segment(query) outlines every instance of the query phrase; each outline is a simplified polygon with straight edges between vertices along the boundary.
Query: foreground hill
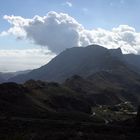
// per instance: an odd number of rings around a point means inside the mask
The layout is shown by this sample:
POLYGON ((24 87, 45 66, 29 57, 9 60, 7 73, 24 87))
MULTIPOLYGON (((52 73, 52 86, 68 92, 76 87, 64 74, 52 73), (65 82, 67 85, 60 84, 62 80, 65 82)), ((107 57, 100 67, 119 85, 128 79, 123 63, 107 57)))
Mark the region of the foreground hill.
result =
POLYGON ((136 113, 136 105, 140 104, 139 91, 139 77, 136 73, 128 71, 123 71, 130 76, 126 78, 123 73, 124 78, 119 73, 103 71, 102 72, 98 72, 86 78, 76 75, 69 78, 62 84, 51 82, 46 82, 30 80, 23 84, 9 83, 0 84, 0 139, 5 140, 43 140, 47 139, 52 140, 65 139, 75 140, 84 139, 82 140, 88 139, 103 140, 101 139, 113 140, 127 140, 125 139, 134 140, 132 139, 139 140, 140 138, 139 132, 140 128, 139 117, 137 120, 136 113), (131 88, 129 82, 133 82, 131 88))
POLYGON ((39 81, 35 81, 31 80, 24 83, 26 84, 21 85, 14 83, 9 83, 1 84, 0 87, 0 114, 3 116, 11 116, 34 117, 32 116, 41 117, 46 116, 46 115, 55 113, 64 112, 77 112, 88 113, 88 115, 91 111, 91 107, 87 101, 86 100, 85 101, 83 96, 67 87, 60 85, 56 83, 47 83, 39 81))

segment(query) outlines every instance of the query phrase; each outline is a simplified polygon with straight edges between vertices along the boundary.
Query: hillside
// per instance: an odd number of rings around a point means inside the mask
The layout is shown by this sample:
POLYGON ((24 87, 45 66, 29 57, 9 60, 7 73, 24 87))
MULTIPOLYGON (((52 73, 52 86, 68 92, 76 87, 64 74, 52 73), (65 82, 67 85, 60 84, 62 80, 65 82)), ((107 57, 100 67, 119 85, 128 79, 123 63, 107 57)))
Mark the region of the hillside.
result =
POLYGON ((127 63, 128 63, 137 68, 138 68, 137 72, 139 72, 140 68, 140 55, 131 54, 128 54, 124 55, 124 57, 127 63))
POLYGON ((3 83, 14 77, 22 74, 26 74, 30 72, 32 70, 27 70, 23 71, 11 72, 4 72, 6 73, 0 72, 0 83, 3 83))
POLYGON ((140 87, 140 75, 132 71, 127 68, 123 67, 119 68, 121 69, 117 69, 112 71, 102 71, 95 73, 91 75, 87 78, 83 78, 77 75, 76 77, 76 75, 71 78, 68 78, 64 83, 64 85, 69 87, 77 92, 82 93, 87 96, 85 98, 89 100, 87 101, 95 104, 106 104, 110 105, 117 104, 123 102, 129 101, 136 105, 136 106, 140 104, 140 93, 139 95, 140 87))
POLYGON ((121 51, 117 49, 115 50, 109 50, 103 47, 96 45, 90 45, 92 46, 82 47, 76 47, 68 49, 64 51, 57 56, 48 63, 40 68, 33 70, 27 74, 16 76, 10 79, 9 81, 17 82, 21 83, 26 81, 30 79, 48 81, 53 81, 62 82, 67 78, 75 74, 77 74, 83 77, 87 77, 92 74, 99 71, 104 70, 114 69, 116 67, 116 63, 119 63, 118 57, 115 56, 118 55, 118 51, 120 56, 121 55, 122 55, 121 51))
POLYGON ((61 84, 54 82, 46 82, 30 80, 23 84, 9 83, 5 83, 0 85, 0 90, 1 110, 3 110, 3 106, 5 106, 4 112, 6 110, 14 113, 18 113, 22 112, 25 115, 30 115, 30 114, 34 115, 40 113, 39 117, 44 112, 54 113, 59 112, 80 112, 88 114, 92 113, 91 112, 91 108, 100 105, 114 105, 126 102, 131 102, 136 108, 140 103, 140 93, 139 95, 140 87, 140 75, 130 70, 126 66, 122 66, 110 71, 103 71, 97 72, 91 75, 86 78, 76 75, 68 78, 61 84))
POLYGON ((130 69, 136 72, 139 72, 139 67, 140 57, 135 55, 123 55, 121 51, 121 49, 107 49, 101 46, 95 45, 89 45, 91 46, 83 47, 76 47, 68 49, 67 49, 61 53, 53 59, 47 64, 26 74, 21 74, 13 77, 8 80, 9 82, 13 82, 22 83, 28 80, 32 79, 36 80, 49 81, 54 81, 62 83, 64 81, 69 77, 73 76, 74 75, 79 75, 86 78, 87 77, 97 72, 104 70, 113 70, 117 68, 117 67, 121 67, 121 65, 125 65, 126 66, 130 69), (133 58, 133 59, 130 58, 134 57, 133 58))
MULTIPOLYGON (((131 94, 131 98, 127 98, 129 93, 130 92, 123 92, 123 95, 120 91, 120 86, 116 86, 112 81, 117 82, 117 80, 113 75, 114 79, 110 78, 107 72, 101 72, 94 75, 86 79, 81 77, 77 75, 73 76, 66 80, 63 84, 59 84, 54 82, 46 82, 30 80, 23 84, 9 83, 0 84, 0 138, 3 140, 16 140, 20 139, 26 140, 30 140, 31 138, 35 140, 42 140, 49 139, 53 140, 64 139, 68 139, 66 138, 77 140, 86 138, 91 139, 100 140, 104 138, 108 140, 114 139, 119 140, 132 139, 139 140, 139 118, 136 117, 136 106, 133 105, 136 101, 140 102, 140 100, 130 100, 132 99, 136 99, 137 96, 135 94, 131 94), (104 83, 104 87, 98 84, 104 77, 108 83, 104 83), (112 85, 108 85, 109 82, 112 82, 112 85), (112 87, 110 90, 110 86, 112 87)), ((127 90, 126 85, 121 86, 127 90)))
POLYGON ((5 80, 0 74, 0 83, 3 83, 5 80))
POLYGON ((56 83, 45 83, 40 81, 36 81, 30 80, 31 81, 27 81, 24 85, 19 85, 15 83, 9 83, 1 84, 0 87, 0 113, 7 116, 24 116, 36 116, 41 117, 47 113, 65 112, 81 112, 90 113, 90 108, 89 104, 85 101, 83 97, 74 91, 66 87, 60 85, 56 83))

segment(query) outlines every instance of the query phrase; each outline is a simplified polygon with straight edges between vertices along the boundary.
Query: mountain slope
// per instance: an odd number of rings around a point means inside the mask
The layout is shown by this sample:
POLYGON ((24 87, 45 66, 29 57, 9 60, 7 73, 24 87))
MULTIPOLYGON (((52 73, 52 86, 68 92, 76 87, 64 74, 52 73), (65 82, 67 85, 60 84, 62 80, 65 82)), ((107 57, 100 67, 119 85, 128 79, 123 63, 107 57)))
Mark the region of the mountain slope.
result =
POLYGON ((47 81, 52 81, 63 82, 66 78, 70 77, 75 74, 77 74, 83 77, 87 77, 92 74, 99 71, 104 70, 106 70, 115 69, 120 62, 122 64, 118 58, 119 57, 123 55, 119 49, 113 50, 109 50, 103 47, 96 45, 90 45, 92 46, 82 47, 76 47, 69 49, 66 50, 61 53, 53 59, 46 65, 45 65, 38 69, 33 70, 27 74, 23 75, 20 75, 10 79, 9 81, 12 81, 21 83, 26 81, 30 79, 40 80, 47 81), (119 51, 119 56, 117 56, 118 54, 119 51))
POLYGON ((0 114, 3 116, 20 116, 25 117, 29 116, 32 117, 36 116, 41 117, 45 116, 51 113, 68 112, 77 112, 90 113, 91 109, 89 103, 85 101, 83 97, 78 93, 78 94, 74 91, 66 87, 62 86, 57 83, 47 83, 39 81, 30 80, 25 83, 26 84, 21 85, 14 83, 8 83, 0 84, 0 114))
POLYGON ((136 67, 137 68, 139 69, 137 70, 139 73, 140 69, 140 55, 129 54, 125 54, 127 55, 124 55, 124 57, 127 63, 131 64, 131 65, 136 67))
POLYGON ((20 75, 29 73, 31 70, 26 70, 24 71, 10 72, 4 73, 0 72, 0 83, 3 83, 16 76, 19 76, 20 75))
POLYGON ((140 87, 140 75, 134 72, 129 69, 124 67, 125 68, 118 69, 111 71, 102 71, 95 73, 91 75, 87 78, 83 78, 79 76, 76 76, 76 75, 72 77, 67 79, 64 83, 64 85, 79 93, 83 93, 86 97, 87 100, 92 104, 106 104, 110 105, 114 104, 118 104, 122 102, 126 102, 129 101, 136 105, 136 106, 140 104, 140 93, 139 95, 140 87))
POLYGON ((4 115, 12 116, 16 115, 17 116, 35 116, 42 117, 52 113, 73 112, 80 112, 90 114, 93 107, 100 105, 114 105, 119 104, 123 102, 130 102, 134 104, 132 105, 138 106, 140 103, 140 93, 139 95, 140 87, 140 75, 130 70, 125 66, 121 66, 115 69, 110 71, 104 70, 97 72, 85 78, 80 77, 82 76, 75 75, 67 79, 63 84, 59 84, 54 82, 46 82, 30 80, 23 84, 9 83, 0 84, 0 113, 4 115))
POLYGON ((0 83, 3 83, 5 80, 0 74, 0 83))

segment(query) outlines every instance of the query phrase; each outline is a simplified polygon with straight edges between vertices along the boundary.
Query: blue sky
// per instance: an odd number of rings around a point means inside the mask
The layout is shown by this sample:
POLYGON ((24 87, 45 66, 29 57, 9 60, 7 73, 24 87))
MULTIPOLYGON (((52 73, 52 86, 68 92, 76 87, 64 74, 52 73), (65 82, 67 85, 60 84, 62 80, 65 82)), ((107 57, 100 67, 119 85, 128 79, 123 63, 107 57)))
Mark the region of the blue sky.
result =
MULTIPOLYGON (((112 28, 116 28, 120 25, 127 25, 135 29, 138 34, 140 31, 140 25, 139 27, 140 20, 139 16, 140 10, 140 0, 1 0, 0 7, 0 33, 3 31, 8 31, 8 29, 12 27, 11 26, 8 22, 7 20, 3 19, 4 14, 5 15, 12 16, 10 15, 18 16, 31 19, 36 15, 38 15, 42 17, 46 15, 49 11, 54 11, 58 13, 63 13, 67 14, 71 17, 72 17, 87 30, 91 30, 99 28, 109 31, 113 30, 112 29, 112 28)), ((40 47, 37 43, 33 43, 34 39, 31 43, 29 40, 20 40, 16 39, 16 36, 8 35, 4 36, 0 36, 0 50, 24 49, 38 48, 40 47)), ((132 39, 134 37, 130 37, 131 35, 128 37, 132 39)))
POLYGON ((135 29, 140 30, 140 25, 139 27, 140 20, 139 16, 140 10, 140 1, 138 0, 69 0, 69 2, 71 2, 73 6, 71 8, 65 5, 62 5, 67 1, 63 0, 1 0, 0 9, 0 25, 1 23, 0 29, 1 31, 6 28, 7 28, 8 24, 7 22, 2 19, 3 15, 17 15, 29 18, 33 17, 34 15, 38 15, 42 16, 46 14, 49 11, 63 12, 67 13, 76 19, 87 28, 91 28, 100 27, 108 29, 117 26, 121 24, 127 24, 131 26, 137 28, 135 29), (85 10, 83 9, 87 9, 87 11, 85 10))

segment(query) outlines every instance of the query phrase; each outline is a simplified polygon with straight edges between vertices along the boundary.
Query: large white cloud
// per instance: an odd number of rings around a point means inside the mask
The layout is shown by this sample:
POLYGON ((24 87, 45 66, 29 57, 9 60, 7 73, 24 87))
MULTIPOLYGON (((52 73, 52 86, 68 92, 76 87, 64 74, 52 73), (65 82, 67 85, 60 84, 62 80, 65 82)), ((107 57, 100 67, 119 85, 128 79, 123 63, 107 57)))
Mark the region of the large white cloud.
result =
POLYGON ((79 23, 73 18, 67 14, 62 13, 58 13, 51 11, 53 12, 49 12, 45 17, 36 16, 31 19, 26 19, 22 17, 16 16, 4 16, 4 20, 5 19, 11 24, 11 28, 6 31, 2 32, 1 35, 13 34, 14 35, 18 38, 24 38, 28 39, 41 46, 46 46, 50 50, 56 54, 62 51, 66 48, 72 47, 75 46, 85 46, 91 44, 97 44, 102 45, 108 48, 116 48, 120 47, 122 49, 123 53, 136 53, 134 54, 140 53, 140 33, 136 32, 134 28, 127 25, 120 25, 120 26, 109 31, 110 30, 100 29, 101 28, 90 30, 86 29, 79 23))

